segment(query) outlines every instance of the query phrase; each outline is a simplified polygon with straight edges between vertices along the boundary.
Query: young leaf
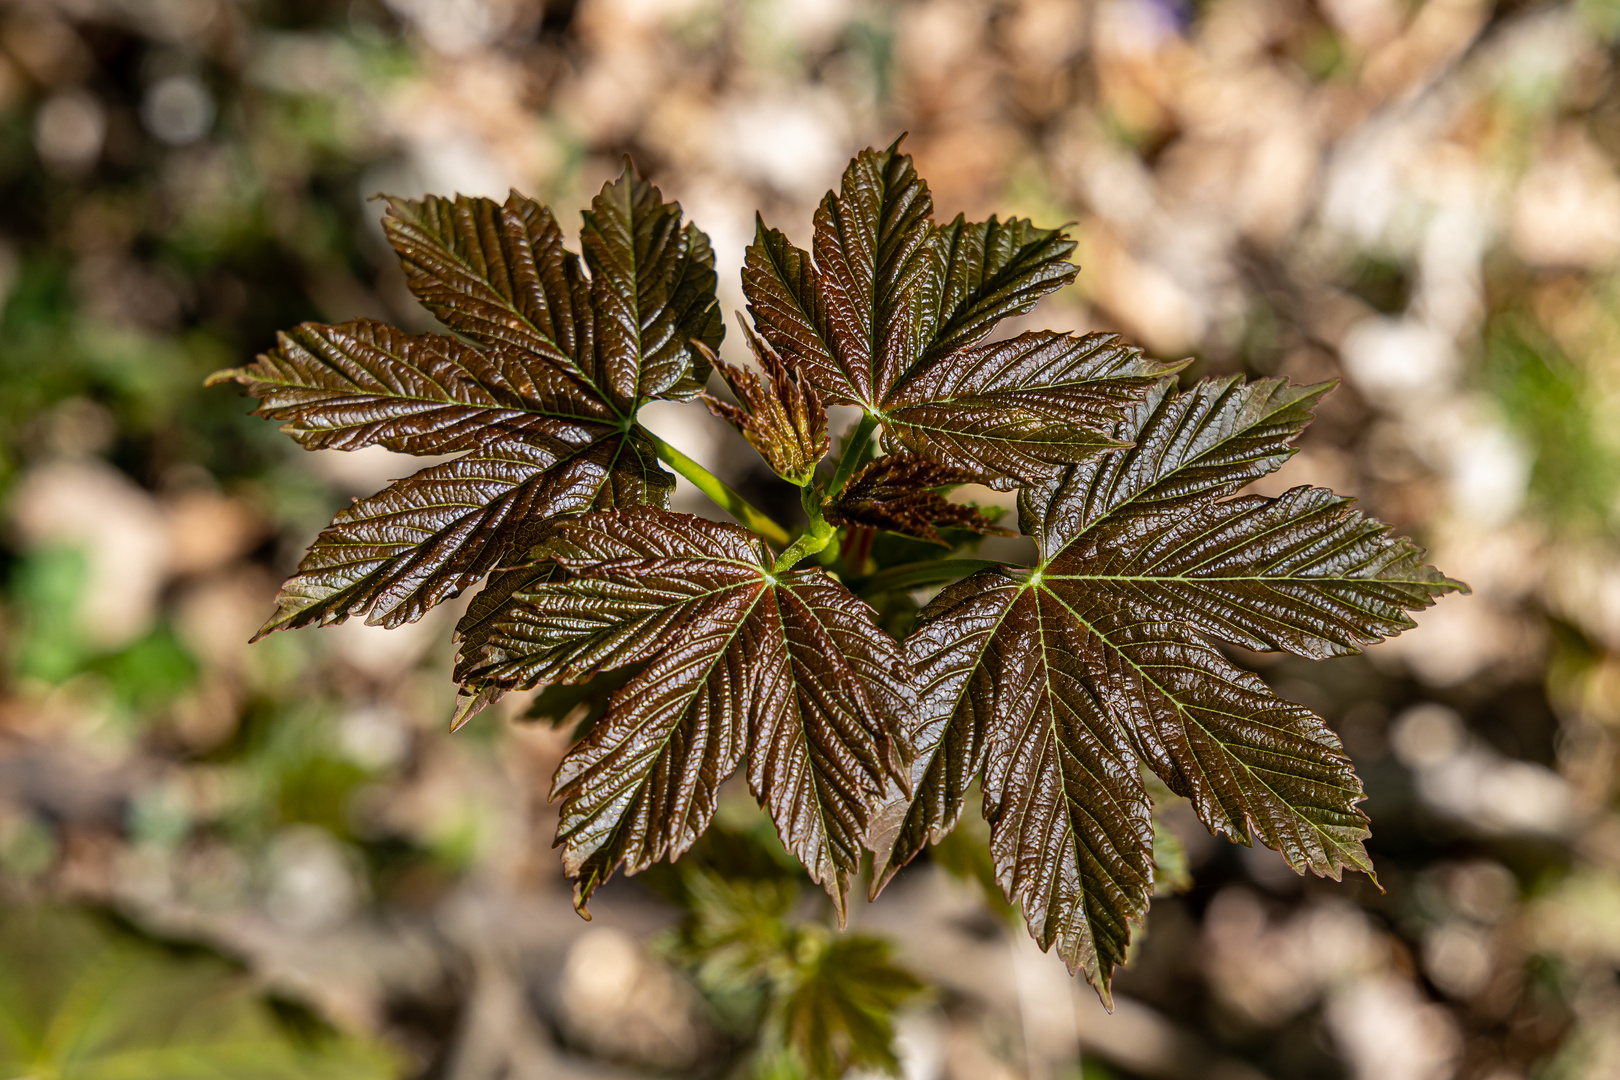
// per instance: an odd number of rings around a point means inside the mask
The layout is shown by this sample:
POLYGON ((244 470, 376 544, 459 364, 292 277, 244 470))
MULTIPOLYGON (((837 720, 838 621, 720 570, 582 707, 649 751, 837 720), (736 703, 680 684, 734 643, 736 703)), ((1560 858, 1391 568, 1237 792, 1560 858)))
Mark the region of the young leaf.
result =
POLYGON ((580 447, 546 447, 523 442, 499 443, 422 470, 339 512, 317 539, 276 598, 276 611, 257 636, 281 629, 338 622, 350 616, 369 613, 368 622, 391 627, 416 620, 437 603, 455 595, 495 569, 523 557, 548 517, 599 507, 640 503, 666 505, 674 480, 658 466, 653 448, 639 432, 615 433, 580 447))
POLYGON ((443 324, 487 350, 544 358, 589 386, 593 382, 592 322, 587 281, 577 256, 565 249, 562 231, 551 210, 513 191, 504 204, 483 198, 429 196, 419 201, 390 197, 383 229, 399 256, 411 291, 443 324))
POLYGON ((514 192, 504 204, 477 198, 390 200, 384 227, 420 300, 462 338, 434 334, 410 335, 368 319, 332 327, 307 324, 280 336, 278 348, 245 367, 218 372, 210 382, 233 379, 263 401, 258 414, 278 420, 306 448, 356 449, 370 444, 419 455, 464 454, 453 461, 434 465, 339 513, 277 596, 276 612, 260 632, 340 621, 356 614, 388 627, 412 620, 496 568, 519 560, 546 519, 595 507, 666 502, 674 479, 657 466, 655 448, 628 423, 648 396, 695 396, 710 370, 700 348, 717 345, 723 332, 714 295, 713 257, 706 238, 627 165, 623 177, 605 186, 585 216, 583 239, 588 278, 549 210, 514 192))
POLYGON ((822 506, 825 519, 832 525, 861 525, 919 537, 949 546, 936 530, 940 526, 961 528, 987 534, 1012 535, 1009 531, 999 527, 976 507, 950 502, 938 489, 970 482, 972 477, 960 470, 903 452, 877 459, 864 466, 835 498, 822 506))
POLYGON ((898 645, 873 623, 871 609, 817 568, 774 573, 774 557, 761 539, 740 528, 643 506, 558 521, 538 554, 555 562, 567 576, 516 588, 501 613, 466 627, 457 675, 467 694, 583 681, 602 671, 643 662, 647 667, 610 696, 606 713, 558 769, 553 792, 564 799, 558 836, 581 910, 592 891, 622 863, 630 874, 689 848, 714 814, 719 785, 747 757, 749 786, 774 819, 782 840, 842 909, 848 874, 857 867, 871 803, 907 760, 899 733, 913 725, 914 695, 898 645))
POLYGON ((983 339, 1001 319, 1028 311, 1041 297, 1071 282, 1079 269, 1067 260, 1076 245, 1060 230, 1040 230, 1023 218, 1001 223, 993 214, 986 222, 970 223, 960 214, 952 223, 937 230, 937 257, 943 267, 939 325, 927 350, 930 357, 942 356, 983 339))
POLYGON ((445 325, 484 347, 547 359, 581 381, 622 416, 631 408, 632 395, 693 397, 707 377, 705 362, 688 344, 695 339, 715 350, 724 332, 715 293, 714 257, 707 238, 694 224, 682 227, 679 203, 664 203, 658 189, 637 176, 627 160, 620 179, 605 185, 584 215, 583 250, 593 278, 587 281, 578 257, 565 249, 561 229, 549 209, 513 191, 504 205, 482 198, 389 199, 383 228, 401 258, 411 290, 445 325))
POLYGON ((255 414, 284 422, 283 430, 307 449, 355 450, 373 444, 404 453, 436 454, 492 442, 551 438, 579 443, 616 417, 605 403, 566 371, 547 360, 513 350, 482 351, 448 335, 405 333, 383 323, 364 319, 333 326, 308 323, 278 335, 278 348, 245 367, 215 373, 210 383, 234 379, 262 402, 255 414))
POLYGON ((712 360, 742 405, 738 407, 704 393, 701 398, 713 414, 732 423, 754 447, 777 475, 800 487, 810 483, 817 463, 825 456, 830 445, 825 411, 813 386, 789 370, 775 353, 744 325, 744 334, 763 370, 763 375, 716 360, 712 360))
POLYGON ((723 325, 715 296, 716 276, 707 237, 692 225, 682 227, 680 205, 663 202, 658 189, 637 177, 627 157, 621 179, 605 186, 584 215, 583 252, 592 274, 590 295, 595 333, 595 381, 622 414, 629 414, 641 399, 664 395, 690 399, 701 390, 710 372, 704 357, 690 346, 694 338, 713 351, 723 335, 723 325))
POLYGON ((880 420, 899 445, 968 472, 994 489, 1009 490, 1021 483, 1048 482, 1064 464, 1085 460, 1118 444, 1105 430, 1161 376, 1180 367, 1143 360, 1139 349, 1121 344, 1117 335, 1097 333, 1078 337, 1037 330, 1006 341, 961 348, 916 370, 885 395, 880 420))
POLYGON ((932 196, 896 143, 885 151, 865 150, 850 163, 838 193, 828 192, 815 217, 814 258, 759 221, 742 276, 750 313, 761 335, 833 403, 861 405, 903 446, 1003 488, 1051 479, 1064 464, 1082 461, 1114 444, 1107 430, 1156 377, 1174 368, 1146 361, 1112 335, 1027 334, 1009 342, 978 345, 1000 319, 1028 310, 1041 296, 1071 279, 1077 270, 1065 259, 1075 246, 1058 230, 1038 230, 1025 221, 968 223, 960 217, 942 229, 931 224, 932 196))
POLYGON ((901 1065, 893 1050, 895 1012, 924 988, 913 975, 893 963, 891 944, 880 939, 855 934, 820 943, 809 958, 801 961, 790 989, 778 1006, 784 1042, 793 1050, 813 1080, 837 1080, 858 1066, 868 1066, 897 1076, 901 1065))
POLYGON ((881 851, 874 889, 957 819, 967 785, 982 773, 993 855, 1008 898, 1019 900, 1036 939, 1086 974, 1106 1000, 1113 967, 1123 961, 1130 923, 1145 914, 1152 881, 1152 805, 1138 772, 1143 763, 1193 806, 1208 827, 1243 844, 1253 835, 1282 854, 1293 869, 1337 877, 1345 867, 1369 871, 1361 786, 1333 733, 1311 711, 1277 697, 1259 678, 1230 664, 1215 641, 1317 657, 1347 653, 1412 626, 1404 611, 1428 606, 1441 593, 1464 588, 1423 563, 1420 549, 1345 507, 1347 499, 1299 487, 1278 498, 1226 497, 1285 460, 1316 399, 1328 388, 1211 380, 1183 394, 1161 385, 1115 433, 1132 444, 1067 470, 1056 484, 1021 495, 1023 527, 1040 543, 1041 562, 1027 574, 987 569, 945 590, 923 614, 906 647, 922 687, 912 795, 885 809, 874 837, 881 851))

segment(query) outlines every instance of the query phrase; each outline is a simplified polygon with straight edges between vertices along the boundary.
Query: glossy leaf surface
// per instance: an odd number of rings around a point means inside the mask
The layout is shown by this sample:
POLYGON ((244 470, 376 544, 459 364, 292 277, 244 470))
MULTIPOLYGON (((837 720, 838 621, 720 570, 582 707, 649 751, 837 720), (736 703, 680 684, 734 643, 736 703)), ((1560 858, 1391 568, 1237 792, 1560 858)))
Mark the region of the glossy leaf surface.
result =
POLYGON ((1026 221, 933 224, 929 189, 897 146, 861 152, 848 167, 838 192, 827 194, 816 214, 812 256, 760 222, 744 268, 744 289, 755 325, 772 347, 834 403, 860 405, 905 447, 1001 487, 1050 479, 1066 464, 1085 460, 1112 444, 1108 428, 1166 367, 1146 361, 1111 335, 1028 334, 1009 342, 978 345, 1000 319, 1025 312, 1043 295, 1071 280, 1077 269, 1066 260, 1074 245, 1058 230, 1038 230, 1026 221))
POLYGON ((355 450, 372 444, 412 454, 439 454, 449 448, 493 442, 555 438, 578 441, 596 429, 592 422, 612 421, 612 411, 576 379, 552 362, 512 350, 484 351, 446 334, 409 334, 382 323, 364 319, 332 326, 307 323, 278 336, 278 348, 247 367, 219 373, 214 379, 233 378, 262 402, 257 414, 284 422, 283 430, 307 449, 355 450))
POLYGON ((600 507, 639 503, 666 504, 674 479, 658 466, 652 447, 639 434, 609 436, 582 446, 549 448, 523 443, 496 444, 422 470, 339 512, 317 539, 276 598, 276 612, 259 634, 300 626, 328 624, 369 612, 368 622, 390 627, 413 621, 499 567, 522 558, 549 517, 600 507))
POLYGON ((993 856, 1002 886, 1022 906, 1035 938, 1088 976, 1106 999, 1112 970, 1124 957, 1131 922, 1145 914, 1153 882, 1153 808, 1140 776, 1144 766, 1189 800, 1210 829, 1247 844, 1251 835, 1281 853, 1293 869, 1338 877, 1345 867, 1370 871, 1361 786, 1333 733, 1310 710, 1278 697, 1255 675, 1237 668, 1215 647, 1218 641, 1315 657, 1348 653, 1412 625, 1405 614, 1460 586, 1423 563, 1421 551, 1319 489, 1297 488, 1278 498, 1230 497, 1244 484, 1281 464, 1325 386, 1297 388, 1272 379, 1246 384, 1229 379, 1206 382, 1183 394, 1162 386, 1115 433, 1129 445, 1067 470, 1057 483, 1021 495, 1021 521, 1040 546, 1041 562, 1030 571, 985 570, 946 589, 922 615, 906 649, 919 677, 920 721, 914 737, 913 798, 895 800, 873 832, 882 851, 876 887, 958 817, 968 785, 981 775, 993 856))
POLYGON ((463 455, 408 477, 338 513, 276 598, 276 612, 260 633, 363 616, 386 627, 413 620, 497 568, 520 559, 547 518, 604 506, 666 503, 674 479, 657 466, 654 448, 628 423, 639 403, 652 396, 693 396, 710 370, 701 346, 715 346, 721 337, 712 256, 706 238, 627 167, 622 178, 605 186, 585 215, 584 259, 566 250, 552 211, 514 192, 504 204, 477 198, 390 200, 384 229, 399 253, 412 290, 457 336, 406 333, 368 319, 336 326, 305 325, 280 337, 277 349, 242 368, 217 373, 262 399, 259 414, 279 421, 306 448, 351 450, 372 445, 418 455, 463 455))
POLYGON ((686 850, 710 822, 720 784, 747 758, 749 786, 775 822, 784 843, 842 907, 849 872, 857 867, 872 803, 907 758, 899 733, 910 726, 915 701, 898 645, 873 623, 871 609, 817 568, 773 574, 774 557, 762 541, 742 528, 642 506, 559 521, 540 553, 560 566, 565 576, 514 589, 500 615, 476 620, 465 631, 458 677, 468 692, 574 683, 632 663, 646 666, 609 698, 606 713, 558 768, 554 793, 563 799, 558 836, 579 904, 621 864, 631 873, 686 850))
POLYGON ((692 224, 682 226, 680 205, 663 201, 658 189, 636 175, 627 161, 621 178, 604 186, 585 213, 581 236, 588 281, 578 256, 565 249, 562 231, 550 209, 514 192, 503 205, 484 198, 390 199, 384 229, 400 257, 413 293, 449 328, 488 348, 511 347, 522 354, 546 358, 576 377, 622 416, 636 394, 693 397, 707 377, 705 361, 689 344, 693 338, 715 349, 724 333, 714 292, 713 254, 706 236, 692 224))
MULTIPOLYGON (((579 722, 552 789, 562 802, 557 840, 581 911, 602 881, 684 853, 712 822, 722 783, 740 768, 785 845, 843 910, 864 845, 877 852, 873 894, 925 846, 953 829, 974 786, 983 792, 979 864, 1021 908, 1034 937, 1109 996, 1111 975, 1175 858, 1173 838, 1154 825, 1154 791, 1185 796, 1211 831, 1276 848, 1297 872, 1369 871, 1361 784, 1326 723, 1229 660, 1222 645, 1320 658, 1345 655, 1413 625, 1407 613, 1460 586, 1425 564, 1421 551, 1327 490, 1299 487, 1273 498, 1239 492, 1283 462, 1325 388, 1220 378, 1179 393, 1162 365, 1109 334, 991 333, 1075 276, 1068 237, 1021 220, 935 223, 931 195, 907 156, 894 147, 860 153, 817 211, 808 253, 760 222, 743 273, 758 371, 720 363, 714 260, 706 238, 628 168, 586 210, 579 254, 569 253, 552 212, 526 198, 391 200, 385 224, 414 292, 452 334, 409 334, 369 320, 291 330, 258 362, 216 375, 242 383, 302 446, 448 456, 339 513, 283 588, 265 631, 361 616, 394 627, 490 575, 460 624, 458 725, 508 690, 544 687, 530 717, 579 722), (701 397, 802 494, 810 525, 797 537, 676 447, 635 426, 647 399, 701 397), (925 545, 873 529, 943 544, 944 529, 1001 532, 987 515, 944 494, 965 482, 1019 491, 1020 526, 1040 547, 1035 567, 919 556, 925 545), (667 511, 673 481, 660 458, 752 530, 667 511), (914 587, 948 581, 902 647, 879 627, 874 611, 814 562, 840 568, 895 628, 912 624, 914 587), (812 480, 828 449, 826 403, 864 409, 823 489, 812 480), (702 392, 717 365, 739 404, 702 392)), ((911 984, 864 944, 807 936, 773 952, 770 1016, 797 1069, 831 1077, 856 1062, 891 1067, 889 1018, 911 984)))

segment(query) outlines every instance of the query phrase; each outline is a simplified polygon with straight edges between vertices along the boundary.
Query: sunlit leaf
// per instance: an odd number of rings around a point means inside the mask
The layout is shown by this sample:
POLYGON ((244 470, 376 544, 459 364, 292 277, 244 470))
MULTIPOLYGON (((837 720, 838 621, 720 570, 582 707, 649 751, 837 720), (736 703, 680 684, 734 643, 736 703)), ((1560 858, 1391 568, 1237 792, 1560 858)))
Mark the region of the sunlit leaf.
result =
POLYGON ((369 612, 368 622, 393 627, 419 618, 432 606, 456 594, 499 567, 522 556, 535 541, 547 517, 626 503, 666 504, 674 479, 658 466, 653 449, 643 436, 615 434, 577 446, 508 442, 482 447, 451 461, 429 467, 341 511, 319 536, 276 598, 276 612, 259 634, 299 626, 328 624, 369 612))
POLYGON ((939 322, 927 351, 931 357, 942 356, 981 340, 1000 320, 1028 311, 1041 297, 1073 281, 1078 268, 1067 260, 1076 245, 1060 230, 1039 229, 1023 218, 1001 222, 993 214, 986 222, 969 222, 960 214, 953 222, 936 230, 936 256, 942 267, 943 288, 940 299, 939 322))
POLYGON ((690 344, 695 339, 713 349, 724 334, 715 294, 716 280, 708 238, 692 225, 682 226, 680 205, 663 202, 659 190, 638 177, 627 159, 620 179, 605 186, 584 215, 583 254, 592 276, 590 294, 595 336, 593 382, 621 414, 631 412, 640 399, 666 395, 689 398, 701 390, 709 371, 705 357, 690 344))
POLYGON ((818 568, 773 572, 774 557, 759 538, 737 527, 640 506, 560 521, 539 554, 559 564, 566 576, 514 590, 501 614, 465 628, 458 676, 467 693, 577 682, 628 664, 646 667, 610 697, 606 714, 558 768, 554 793, 563 799, 558 837, 579 904, 621 864, 631 873, 686 850, 712 819, 720 784, 747 758, 749 786, 773 818, 784 843, 841 907, 849 873, 857 867, 871 805, 905 753, 893 740, 911 716, 915 700, 897 644, 872 622, 871 609, 818 568))
POLYGON ((815 215, 813 258, 760 221, 744 267, 744 289, 756 328, 778 353, 834 403, 860 405, 905 447, 999 487, 1048 480, 1066 464, 1085 460, 1113 444, 1109 428, 1167 367, 1144 360, 1112 335, 1027 334, 1010 342, 979 345, 999 320, 1027 311, 1041 296, 1072 279, 1076 268, 1066 261, 1074 246, 1060 231, 1036 229, 1026 221, 969 223, 960 217, 943 228, 931 223, 933 204, 927 186, 895 144, 884 151, 864 150, 850 164, 838 192, 829 192, 815 215))
POLYGON ((1111 971, 1124 957, 1131 923, 1145 914, 1153 881, 1153 807, 1138 770, 1145 764, 1175 793, 1186 796, 1208 828, 1247 844, 1251 835, 1281 852, 1293 869, 1337 877, 1345 867, 1369 871, 1361 786, 1333 733, 1310 710, 1277 697, 1257 676, 1237 668, 1215 646, 1219 641, 1316 657, 1348 653, 1412 625, 1405 614, 1460 586, 1423 563, 1421 551, 1319 489, 1297 488, 1280 497, 1231 496, 1248 481, 1280 465, 1325 387, 1294 388, 1274 379, 1248 384, 1229 379, 1206 382, 1183 394, 1161 386, 1115 433, 1130 445, 1068 469, 1056 484, 1021 495, 1022 525, 1040 544, 1041 561, 1029 571, 987 569, 946 589, 922 615, 906 649, 918 673, 921 703, 911 797, 886 808, 874 833, 881 856, 875 887, 957 820, 968 784, 981 775, 993 857, 1006 895, 1019 902, 1041 946, 1054 946, 1107 997, 1111 971))
POLYGON ((214 381, 233 378, 262 401, 257 415, 284 422, 283 430, 306 448, 352 450, 375 444, 404 453, 438 454, 494 442, 540 438, 579 442, 601 427, 590 421, 611 421, 614 413, 579 381, 551 361, 514 350, 480 350, 450 335, 408 334, 373 320, 330 326, 307 323, 278 336, 278 348, 248 366, 216 374, 214 381))
POLYGON ((665 502, 674 480, 657 465, 652 446, 629 425, 640 402, 655 396, 692 397, 710 372, 703 350, 718 345, 722 332, 714 290, 713 255, 706 238, 627 165, 623 176, 605 186, 585 215, 584 259, 566 250, 552 211, 514 192, 503 204, 480 198, 391 199, 384 223, 414 292, 443 323, 462 336, 410 334, 367 320, 335 326, 306 324, 280 337, 278 348, 249 365, 217 373, 212 381, 233 379, 263 401, 259 410, 308 448, 352 450, 371 445, 419 455, 463 455, 423 470, 339 513, 277 596, 276 611, 260 633, 363 616, 386 627, 408 622, 502 566, 518 563, 545 519, 601 506, 665 502))

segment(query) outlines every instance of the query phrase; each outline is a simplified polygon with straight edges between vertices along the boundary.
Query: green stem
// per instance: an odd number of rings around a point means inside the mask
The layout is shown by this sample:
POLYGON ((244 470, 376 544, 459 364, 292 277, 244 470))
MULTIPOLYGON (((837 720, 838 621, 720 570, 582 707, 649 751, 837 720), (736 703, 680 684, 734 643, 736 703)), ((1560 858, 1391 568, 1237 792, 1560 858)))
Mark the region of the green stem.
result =
POLYGON ((983 569, 994 567, 1007 567, 1007 564, 991 560, 975 559, 944 559, 906 564, 889 568, 854 582, 858 592, 867 595, 894 591, 961 578, 983 569))
POLYGON ((821 511, 820 498, 812 484, 801 487, 801 500, 809 522, 806 531, 790 546, 779 554, 773 569, 773 573, 783 572, 810 555, 821 552, 829 546, 837 530, 825 521, 821 511))
POLYGON ((696 461, 642 426, 642 431, 655 447, 658 458, 668 464, 714 502, 744 525, 779 547, 786 547, 793 541, 788 531, 753 505, 696 461))
POLYGON ((870 444, 871 436, 878 423, 877 417, 868 412, 863 412, 862 418, 854 433, 846 442, 844 451, 826 491, 826 499, 833 499, 841 492, 858 465, 866 447, 870 444))
POLYGON ((784 572, 803 559, 824 549, 829 545, 833 530, 823 524, 823 530, 814 530, 804 533, 778 556, 772 572, 778 574, 784 572))

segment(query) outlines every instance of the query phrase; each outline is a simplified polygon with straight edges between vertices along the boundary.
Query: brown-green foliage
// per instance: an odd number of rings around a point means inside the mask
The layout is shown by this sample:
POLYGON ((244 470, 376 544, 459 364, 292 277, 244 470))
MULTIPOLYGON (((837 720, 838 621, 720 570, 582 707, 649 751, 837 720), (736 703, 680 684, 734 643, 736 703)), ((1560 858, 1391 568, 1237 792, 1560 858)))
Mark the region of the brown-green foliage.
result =
MULTIPOLYGON (((721 334, 708 241, 631 171, 596 198, 582 234, 588 278, 549 211, 526 199, 392 201, 386 224, 418 297, 457 335, 408 335, 371 323, 297 329, 257 363, 230 372, 304 445, 460 454, 342 512, 286 586, 268 630, 367 616, 395 626, 494 572, 461 624, 462 718, 509 690, 548 686, 539 711, 556 718, 583 704, 592 718, 553 781, 563 804, 558 840, 580 904, 621 865, 630 874, 689 849, 710 823, 722 781, 741 769, 786 846, 842 907, 864 847, 878 857, 872 892, 958 820, 966 791, 981 783, 994 873, 1037 937, 1104 994, 1154 890, 1154 822, 1145 771, 1188 799, 1210 830, 1276 848, 1297 872, 1370 871, 1360 782, 1325 722, 1227 660, 1219 643, 1319 658, 1346 654, 1411 626, 1405 614, 1460 586, 1423 563, 1421 551, 1324 489, 1296 488, 1277 498, 1238 494, 1248 482, 1280 466, 1326 387, 1213 379, 1179 391, 1175 365, 1150 362, 1112 335, 1033 332, 987 342, 995 325, 1074 277, 1067 237, 1020 220, 934 224, 928 187, 896 146, 861 152, 818 210, 810 253, 761 223, 742 272, 760 373, 719 366, 742 407, 708 398, 800 493, 809 521, 796 538, 636 422, 637 408, 652 398, 689 399, 703 391, 721 334), (952 558, 994 524, 946 492, 968 481, 1019 492, 1020 527, 1040 548, 1034 567, 952 558), (664 460, 752 529, 670 512, 664 460), (911 588, 950 580, 902 643, 882 629, 869 602, 902 622, 911 588), (823 403, 859 405, 865 416, 830 468, 823 403), (871 556, 871 530, 914 536, 871 556)), ((887 1041, 883 1001, 861 1015, 826 1012, 830 994, 811 978, 783 1004, 780 1022, 833 1055, 887 1041)), ((887 963, 832 941, 828 979, 887 963)))

